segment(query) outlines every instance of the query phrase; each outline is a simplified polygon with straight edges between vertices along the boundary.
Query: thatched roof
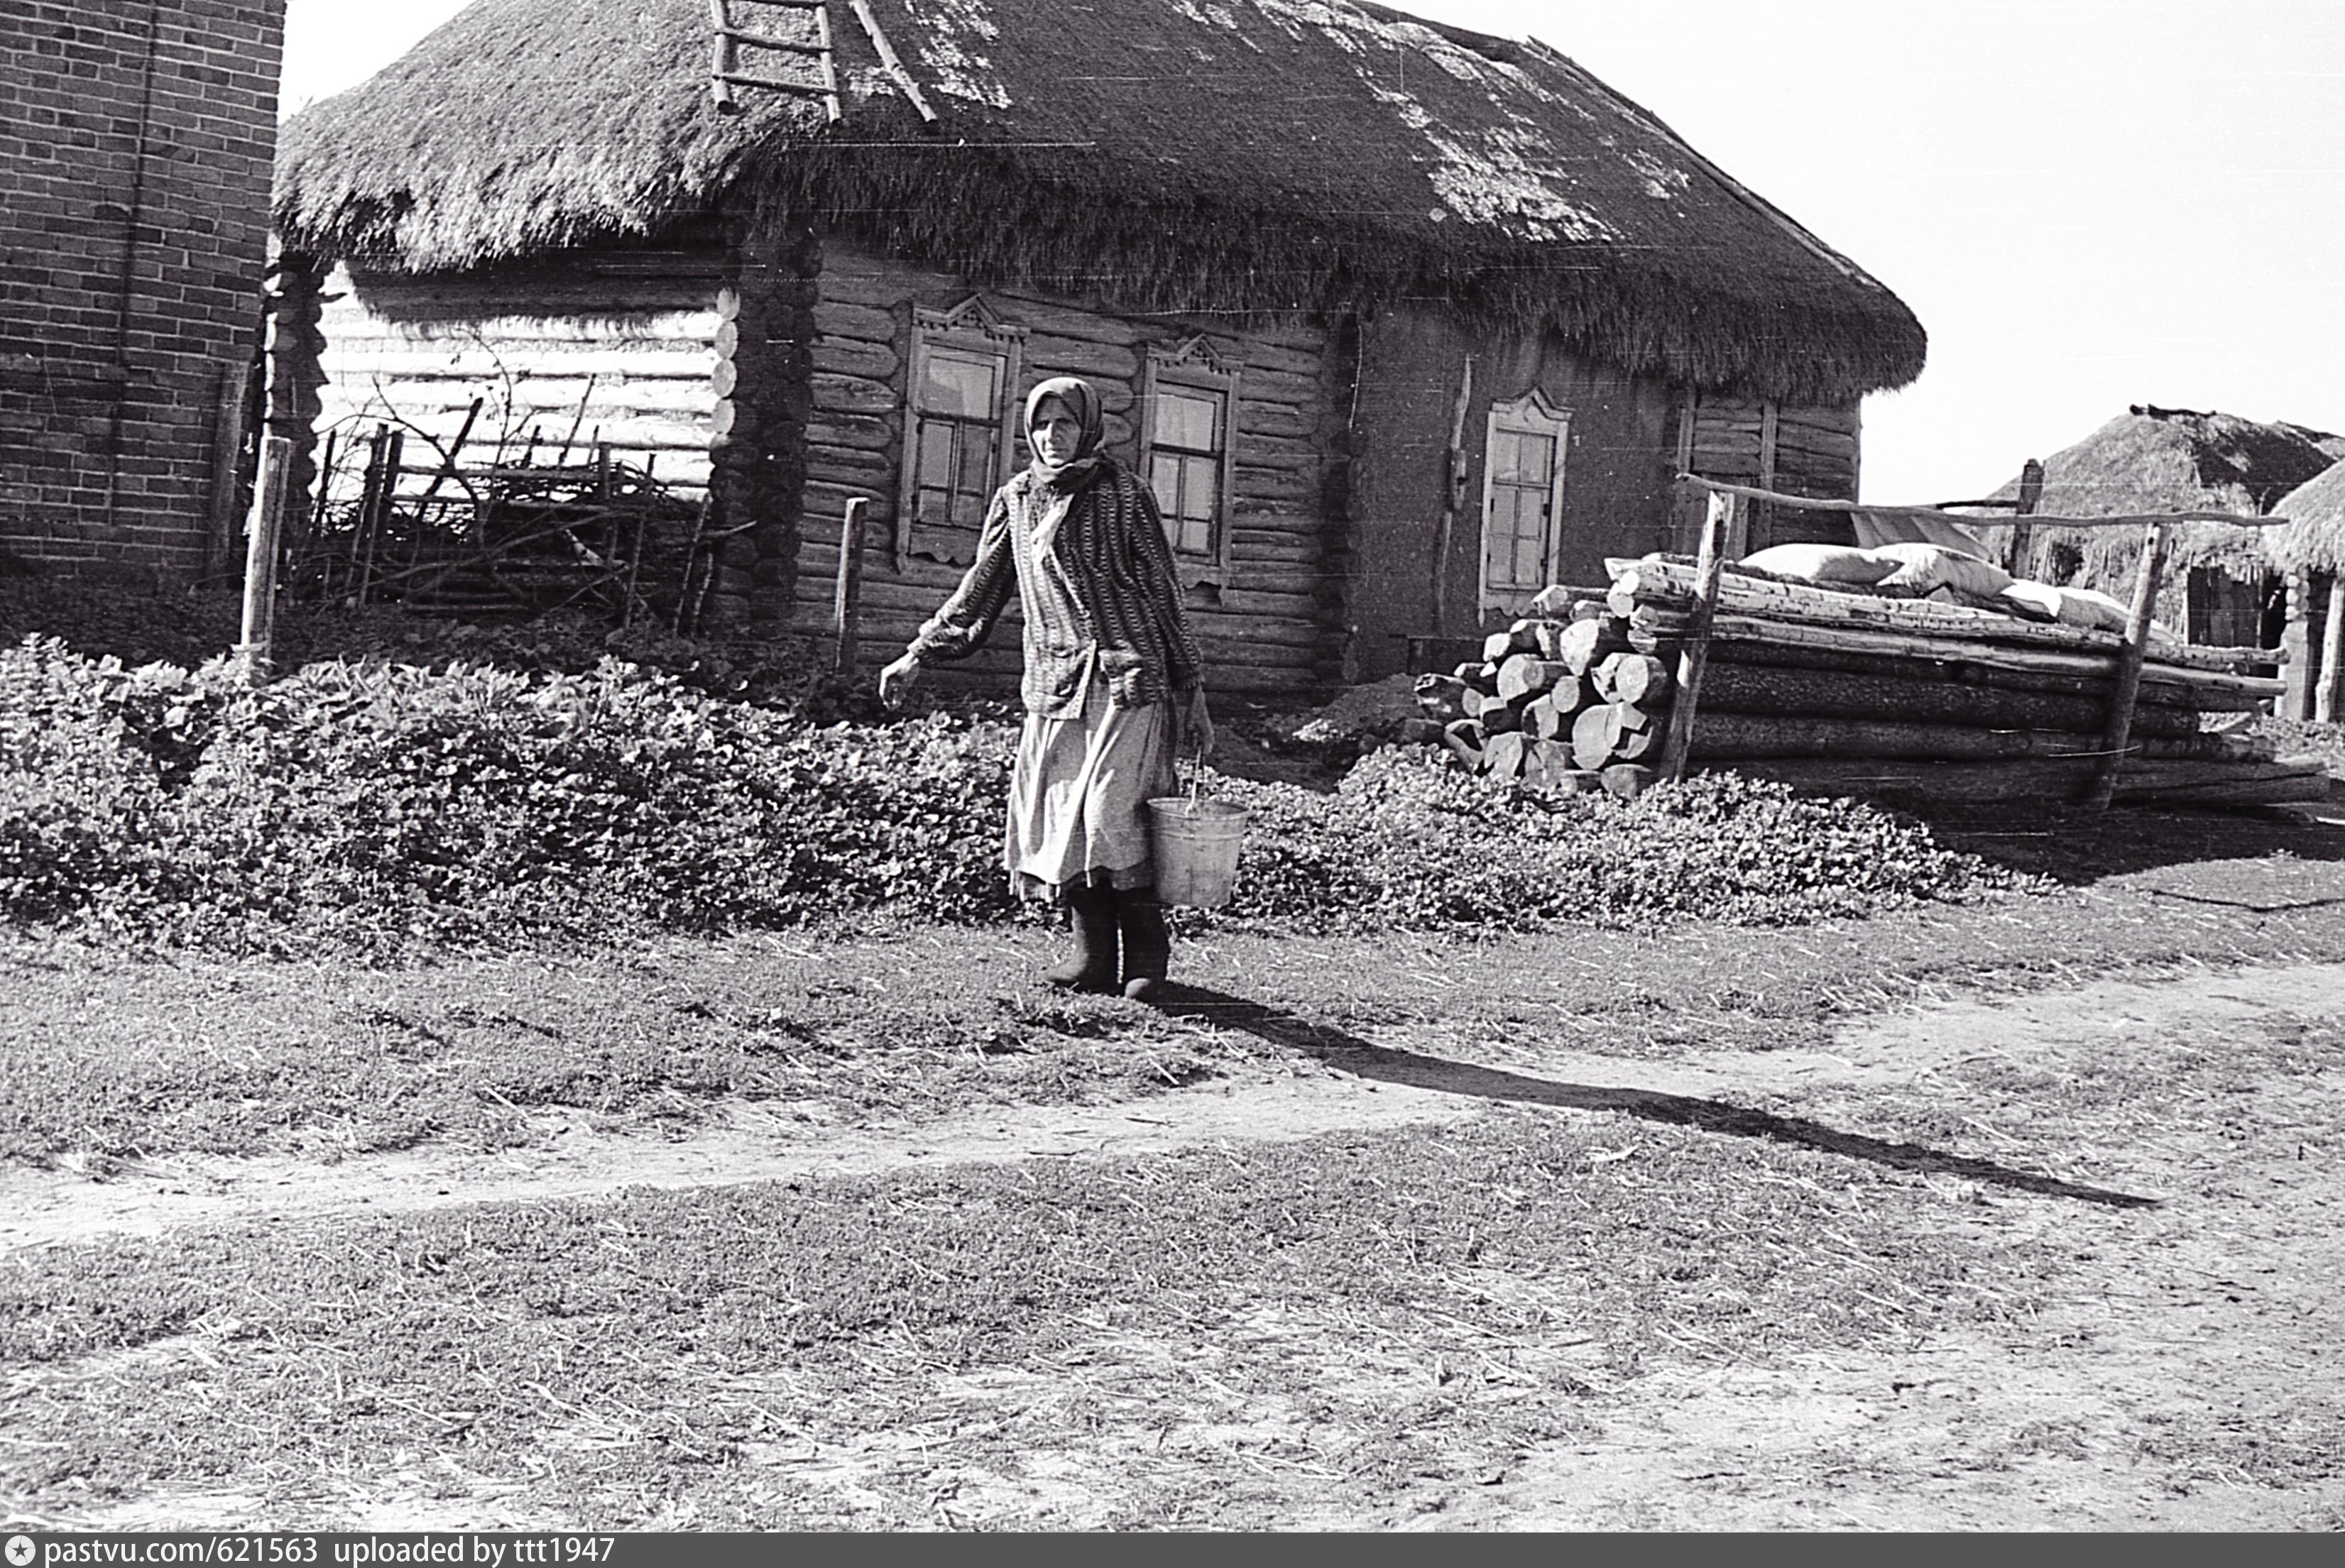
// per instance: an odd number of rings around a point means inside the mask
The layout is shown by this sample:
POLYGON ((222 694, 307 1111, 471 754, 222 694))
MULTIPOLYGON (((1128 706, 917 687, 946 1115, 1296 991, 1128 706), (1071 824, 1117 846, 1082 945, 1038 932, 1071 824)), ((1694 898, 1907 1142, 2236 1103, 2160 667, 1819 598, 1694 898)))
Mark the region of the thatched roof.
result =
MULTIPOLYGON (((2104 426, 2085 440, 2044 460, 2045 482, 2037 511, 2075 518, 2211 510, 2244 516, 2271 515, 2279 500, 2345 456, 2345 439, 2285 422, 2259 422, 2224 413, 2138 406, 2104 426)), ((2081 554, 2083 565, 2072 581, 2121 594, 2129 590, 2143 541, 2137 530, 2037 530, 2033 549, 2035 562, 2044 562, 2056 545, 2065 544, 2081 554)), ((2256 576, 2268 565, 2266 531, 2193 522, 2177 529, 2169 567, 2218 566, 2243 579, 2256 576)), ((1996 493, 2008 498, 2019 493, 2015 478, 1996 493)), ((1991 530, 1991 542, 1999 544, 2008 533, 1991 530)))
POLYGON ((741 115, 716 113, 711 96, 706 0, 480 0, 371 81, 295 116, 280 136, 276 218, 290 248, 417 272, 451 271, 610 240, 655 239, 720 210, 841 225, 900 252, 980 278, 1021 281, 1142 309, 1365 308, 1419 297, 1518 327, 1551 326, 1602 359, 1710 389, 1737 388, 1792 401, 1841 401, 1916 377, 1926 348, 1920 324, 1890 291, 1695 153, 1665 126, 1543 44, 1498 41, 1344 0, 870 0, 872 11, 939 120, 924 127, 846 5, 831 5, 846 117, 827 126, 818 102, 744 88, 741 115))
POLYGON ((2345 460, 2340 460, 2281 498, 2272 511, 2289 519, 2288 526, 2272 531, 2267 543, 2273 562, 2284 570, 2306 569, 2332 573, 2345 570, 2345 460))

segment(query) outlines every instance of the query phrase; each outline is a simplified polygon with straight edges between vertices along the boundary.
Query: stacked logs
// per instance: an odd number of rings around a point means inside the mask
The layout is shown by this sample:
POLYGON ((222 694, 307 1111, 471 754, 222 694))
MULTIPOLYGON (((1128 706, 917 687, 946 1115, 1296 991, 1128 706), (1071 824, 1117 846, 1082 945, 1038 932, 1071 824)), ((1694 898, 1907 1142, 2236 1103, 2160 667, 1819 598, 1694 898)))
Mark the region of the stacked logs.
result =
POLYGON ((1666 659, 1631 646, 1629 622, 1611 612, 1596 591, 1549 590, 1535 608, 1545 611, 1487 637, 1480 660, 1459 664, 1450 675, 1422 675, 1415 688, 1423 722, 1413 732, 1420 741, 1437 742, 1481 774, 1557 795, 1605 791, 1628 799, 1650 782, 1671 678, 1666 659))
MULTIPOLYGON (((1813 790, 1927 806, 2069 798, 2095 774, 2117 683, 2113 634, 1948 604, 1791 584, 1728 570, 1710 633, 1685 762, 1689 770, 1721 767, 1813 790)), ((1603 790, 1630 797, 1656 778, 1693 613, 1692 573, 1687 562, 1653 559, 1613 562, 1609 590, 1551 588, 1532 602, 1532 616, 1487 639, 1482 661, 1418 682, 1422 740, 1437 739, 1480 772, 1558 794, 1603 790)), ((2317 760, 2273 757, 2269 745, 2238 733, 2281 683, 2239 670, 2256 651, 2189 649, 2167 643, 2145 663, 2115 798, 2142 804, 2266 804, 2322 798, 2329 780, 2317 760)))

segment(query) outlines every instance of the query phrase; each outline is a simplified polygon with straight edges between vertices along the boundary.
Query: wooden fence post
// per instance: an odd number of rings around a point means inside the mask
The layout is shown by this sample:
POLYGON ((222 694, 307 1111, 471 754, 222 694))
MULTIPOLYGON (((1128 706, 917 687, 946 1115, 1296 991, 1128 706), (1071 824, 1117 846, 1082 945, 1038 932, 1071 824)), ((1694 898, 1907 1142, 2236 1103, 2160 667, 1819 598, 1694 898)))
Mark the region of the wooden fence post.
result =
POLYGON ((2172 526, 2156 521, 2147 528, 2104 735, 2100 761, 2084 803, 2091 812, 2105 812, 2111 803, 2129 744, 2132 721, 2161 578, 2171 541, 2172 526))
POLYGON ((249 360, 239 357, 223 360, 219 365, 214 412, 214 434, 208 489, 206 576, 210 583, 223 584, 232 565, 238 508, 238 469, 246 429, 245 417, 251 369, 249 360))
POLYGON ((867 498, 856 495, 847 500, 842 522, 834 599, 834 628, 837 638, 834 671, 851 676, 855 671, 858 651, 857 625, 858 618, 867 498))
POLYGON ((289 438, 274 435, 264 438, 255 510, 249 532, 240 641, 237 651, 246 682, 256 686, 273 676, 273 618, 278 552, 294 456, 294 442, 289 438))
POLYGON ((2045 470, 2040 460, 2031 458, 2024 464, 2011 536, 2011 572, 2015 577, 2029 578, 2028 561, 2032 548, 2033 525, 2027 521, 2038 509, 2044 484, 2045 470))
POLYGON ((1676 673, 1676 694, 1670 705, 1670 723, 1657 773, 1660 782, 1673 783, 1682 780, 1689 758, 1698 701, 1715 618, 1726 543, 1737 526, 1743 498, 1729 492, 1712 491, 1710 495, 1697 557, 1693 606, 1676 673))
POLYGON ((2320 664, 2314 677, 2312 718, 2322 723, 2336 723, 2341 663, 2345 663, 2345 571, 2330 574, 2320 664))

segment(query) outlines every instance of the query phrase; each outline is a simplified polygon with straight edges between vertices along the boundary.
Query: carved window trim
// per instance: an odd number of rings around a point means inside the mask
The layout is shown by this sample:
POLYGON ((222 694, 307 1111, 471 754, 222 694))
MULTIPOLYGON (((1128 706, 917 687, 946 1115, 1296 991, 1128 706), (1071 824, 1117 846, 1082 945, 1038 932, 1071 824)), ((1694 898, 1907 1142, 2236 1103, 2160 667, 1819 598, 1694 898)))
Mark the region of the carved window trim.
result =
POLYGON ((1543 581, 1529 584, 1493 582, 1491 548, 1497 501, 1503 491, 1518 491, 1528 488, 1499 481, 1497 457, 1501 435, 1548 437, 1554 440, 1554 460, 1544 501, 1545 513, 1539 567, 1534 574, 1543 580, 1552 577, 1560 547, 1570 410, 1551 401, 1541 389, 1534 388, 1519 398, 1492 403, 1487 420, 1483 466, 1482 530, 1477 559, 1478 610, 1517 610, 1547 583, 1543 581))
MULTIPOLYGON (((990 358, 999 366, 990 470, 996 489, 1013 472, 1017 444, 1017 423, 1027 327, 1009 321, 981 295, 972 295, 946 310, 914 306, 903 402, 904 417, 894 548, 897 571, 904 572, 914 553, 933 554, 949 564, 966 565, 974 558, 980 527, 969 529, 965 545, 938 552, 915 551, 915 531, 951 533, 957 530, 949 521, 923 525, 919 520, 923 410, 919 401, 933 355, 990 358)), ((990 505, 990 490, 980 505, 990 505)))
POLYGON ((1177 572, 1184 587, 1204 582, 1222 583, 1229 575, 1235 511, 1234 488, 1242 363, 1218 350, 1202 332, 1173 344, 1151 347, 1145 359, 1140 426, 1139 476, 1155 495, 1155 460, 1159 445, 1190 457, 1218 458, 1215 504, 1210 521, 1211 542, 1205 550, 1181 548, 1179 521, 1168 512, 1166 521, 1177 572), (1219 452, 1175 447, 1161 440, 1158 425, 1161 388, 1213 393, 1220 399, 1219 452))

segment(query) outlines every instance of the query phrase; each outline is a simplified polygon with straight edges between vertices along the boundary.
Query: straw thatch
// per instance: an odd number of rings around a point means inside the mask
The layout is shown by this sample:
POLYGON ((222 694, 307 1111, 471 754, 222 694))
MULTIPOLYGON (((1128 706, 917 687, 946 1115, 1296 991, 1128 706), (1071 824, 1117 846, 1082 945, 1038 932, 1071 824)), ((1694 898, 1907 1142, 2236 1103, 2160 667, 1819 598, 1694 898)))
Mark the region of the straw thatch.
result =
POLYGON ((885 32, 940 119, 923 127, 846 5, 832 5, 846 118, 826 126, 817 102, 744 89, 744 114, 719 115, 708 93, 708 9, 703 0, 479 0, 395 66, 286 126, 279 161, 277 222, 291 248, 428 274, 602 243, 667 237, 718 214, 833 225, 973 278, 1027 283, 1137 310, 1288 310, 1429 299, 1516 329, 1554 329, 1599 359, 1706 389, 1737 388, 1792 402, 1843 401, 1917 376, 1926 347, 1919 322, 1887 289, 1695 154, 1666 127, 1544 45, 1508 43, 1336 0, 870 0, 885 32))
MULTIPOLYGON (((2345 570, 2345 460, 2341 460, 2287 494, 2272 510, 2290 521, 2286 527, 2273 530, 2267 542, 2273 563, 2283 571, 2304 570, 2332 574, 2345 570)), ((2336 444, 2345 450, 2345 440, 2336 444)))
MULTIPOLYGON (((2227 414, 2140 405, 2099 429, 2085 440, 2044 460, 2045 481, 2038 511, 2078 518, 2212 509, 2246 516, 2270 515, 2282 497, 2345 456, 2345 439, 2283 422, 2259 422, 2227 414)), ((2076 551, 2083 564, 2068 581, 2124 595, 2130 591, 2143 541, 2138 530, 2037 530, 2032 551, 2035 563, 2044 563, 2058 545, 2076 551)), ((2267 531, 2196 522, 2177 527, 2168 565, 2178 576, 2191 567, 2212 567, 2250 582, 2269 568, 2267 531)), ((1990 546, 2000 547, 2007 530, 1987 530, 1990 546)), ((2017 479, 1995 493, 2005 498, 2018 494, 2017 479)))

